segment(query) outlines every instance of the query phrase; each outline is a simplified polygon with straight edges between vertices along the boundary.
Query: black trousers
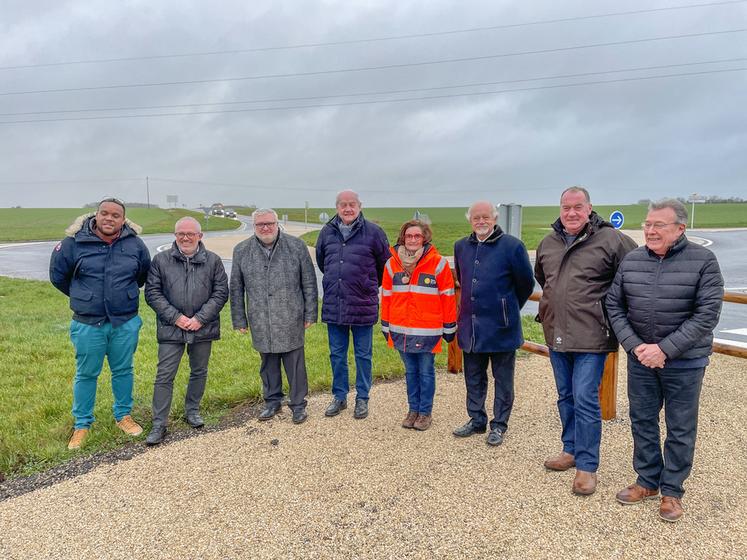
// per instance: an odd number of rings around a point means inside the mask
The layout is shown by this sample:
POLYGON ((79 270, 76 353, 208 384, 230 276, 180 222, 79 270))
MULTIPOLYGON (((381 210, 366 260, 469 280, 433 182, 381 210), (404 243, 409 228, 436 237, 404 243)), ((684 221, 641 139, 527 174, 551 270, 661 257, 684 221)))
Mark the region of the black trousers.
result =
POLYGON ((167 425, 173 394, 173 383, 186 346, 189 358, 190 368, 190 375, 185 400, 185 414, 199 412, 199 408, 206 384, 208 363, 211 352, 211 341, 190 344, 176 343, 160 343, 158 347, 158 362, 152 405, 154 425, 167 425))
POLYGON ((661 490, 662 495, 681 498, 684 494, 683 484, 691 472, 694 456, 698 419, 699 401, 705 367, 685 369, 675 368, 650 369, 629 357, 628 362, 628 391, 631 425, 634 445, 633 466, 638 476, 637 483, 645 488, 661 490), (662 453, 660 438, 659 417, 663 406, 665 411, 666 436, 662 453))
POLYGON ((463 353, 466 390, 466 405, 468 414, 476 427, 481 428, 487 425, 488 419, 485 408, 488 385, 487 368, 490 363, 495 385, 495 391, 493 403, 493 418, 490 422, 490 428, 506 431, 514 400, 514 389, 515 351, 508 352, 482 353, 463 353))
POLYGON ((289 388, 289 406, 291 410, 304 409, 307 404, 306 397, 308 393, 308 384, 304 350, 303 346, 290 352, 278 353, 260 353, 261 359, 260 374, 263 385, 263 398, 268 405, 280 404, 284 395, 282 389, 281 361, 285 370, 289 388))

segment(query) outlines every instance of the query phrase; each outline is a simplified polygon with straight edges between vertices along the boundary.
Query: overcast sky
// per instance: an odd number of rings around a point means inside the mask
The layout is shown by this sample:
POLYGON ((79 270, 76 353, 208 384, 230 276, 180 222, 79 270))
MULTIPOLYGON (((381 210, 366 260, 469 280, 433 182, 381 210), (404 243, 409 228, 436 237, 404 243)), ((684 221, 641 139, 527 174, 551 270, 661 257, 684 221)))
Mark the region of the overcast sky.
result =
POLYGON ((483 197, 499 203, 555 204, 562 188, 579 183, 589 188, 594 203, 608 204, 695 193, 747 197, 747 70, 747 59, 747 2, 604 17, 589 16, 708 2, 704 0, 558 1, 319 0, 123 1, 1 1, 0 27, 0 207, 71 207, 112 195, 131 201, 146 201, 146 176, 152 203, 167 207, 166 195, 178 195, 179 207, 217 202, 266 206, 332 206, 335 191, 353 187, 368 206, 464 206, 483 197))

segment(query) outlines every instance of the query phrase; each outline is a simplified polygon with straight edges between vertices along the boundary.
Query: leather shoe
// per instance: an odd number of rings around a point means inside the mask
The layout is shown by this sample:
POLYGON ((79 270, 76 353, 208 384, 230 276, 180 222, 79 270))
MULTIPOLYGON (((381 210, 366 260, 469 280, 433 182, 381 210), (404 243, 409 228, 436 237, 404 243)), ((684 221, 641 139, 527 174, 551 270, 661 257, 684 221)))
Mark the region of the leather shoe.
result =
POLYGON ((453 435, 457 437, 468 437, 474 434, 482 434, 487 431, 486 426, 475 426, 472 419, 467 422, 467 423, 460 427, 453 430, 453 435))
POLYGON ((647 499, 656 498, 659 494, 658 489, 652 490, 641 486, 636 483, 630 485, 616 494, 616 500, 620 503, 626 505, 638 504, 647 499))
POLYGON ((292 422, 295 424, 300 424, 306 421, 308 417, 308 415, 304 407, 300 409, 293 410, 292 417, 292 422))
POLYGON ((356 399, 354 411, 354 419, 365 419, 368 415, 368 400, 360 399, 356 399))
POLYGON ((414 429, 414 424, 418 417, 418 412, 409 411, 404 419, 402 423, 402 427, 408 429, 414 429))
POLYGON ((574 455, 563 451, 559 455, 550 457, 547 458, 544 463, 544 467, 549 470, 558 471, 565 471, 575 466, 575 459, 574 455))
POLYGON ((347 408, 347 404, 345 400, 339 400, 334 398, 328 406, 325 412, 325 416, 330 417, 336 416, 343 410, 347 408))
POLYGON ((681 499, 679 498, 668 496, 662 496, 659 511, 659 515, 662 520, 673 523, 679 520, 684 513, 681 503, 681 499))
POLYGON ((431 427, 432 421, 432 415, 425 415, 419 414, 416 419, 413 426, 416 430, 420 431, 424 431, 431 427))
POLYGON ((491 446, 500 446, 503 442, 504 436, 504 432, 497 428, 492 428, 489 433, 486 440, 486 443, 491 446))
POLYGON ((163 442, 167 433, 167 429, 166 426, 160 425, 154 425, 145 440, 146 444, 150 446, 159 444, 163 442))
POLYGON ((572 486, 573 493, 579 495, 590 495, 595 492, 597 484, 597 474, 594 472, 583 471, 577 469, 575 477, 572 486))
POLYGON ((195 412, 186 415, 186 420, 187 424, 193 428, 199 428, 203 427, 205 423, 204 420, 199 413, 195 412))
POLYGON ((265 406, 265 407, 259 415, 258 418, 259 421, 267 421, 274 417, 281 409, 281 404, 269 404, 265 406))

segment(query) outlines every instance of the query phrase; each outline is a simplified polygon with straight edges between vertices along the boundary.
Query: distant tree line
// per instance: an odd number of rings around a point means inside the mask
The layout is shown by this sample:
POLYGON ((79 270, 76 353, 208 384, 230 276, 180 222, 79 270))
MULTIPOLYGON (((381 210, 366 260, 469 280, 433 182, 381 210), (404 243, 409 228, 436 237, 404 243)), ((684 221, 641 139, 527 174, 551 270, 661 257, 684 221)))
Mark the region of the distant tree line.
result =
MULTIPOLYGON (((705 203, 712 203, 716 204, 723 203, 742 203, 747 202, 747 199, 739 197, 732 197, 724 198, 717 195, 710 196, 702 196, 699 200, 705 203)), ((649 199, 640 199, 637 204, 643 205, 647 205, 652 201, 649 199)), ((689 204, 691 202, 688 198, 680 197, 676 199, 685 204, 689 204)))

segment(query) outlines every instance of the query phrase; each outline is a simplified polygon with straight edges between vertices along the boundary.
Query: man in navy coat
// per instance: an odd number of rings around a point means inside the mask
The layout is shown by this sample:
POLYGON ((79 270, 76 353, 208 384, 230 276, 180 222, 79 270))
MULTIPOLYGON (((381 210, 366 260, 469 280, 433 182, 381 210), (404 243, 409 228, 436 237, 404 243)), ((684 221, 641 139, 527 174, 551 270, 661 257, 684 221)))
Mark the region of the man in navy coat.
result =
POLYGON ((504 232, 496 223, 498 214, 495 205, 486 201, 478 201, 469 208, 467 215, 473 230, 472 234, 456 242, 454 249, 455 269, 462 290, 458 320, 457 339, 464 356, 465 381, 467 390, 466 405, 470 421, 453 431, 456 437, 465 437, 487 431, 488 418, 485 408, 488 383, 487 368, 490 363, 495 384, 493 411, 487 443, 496 447, 503 442, 514 400, 514 372, 516 351, 523 343, 520 311, 532 293, 534 282, 533 272, 525 246, 520 240, 504 232))

